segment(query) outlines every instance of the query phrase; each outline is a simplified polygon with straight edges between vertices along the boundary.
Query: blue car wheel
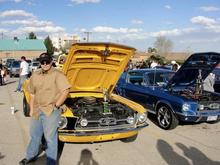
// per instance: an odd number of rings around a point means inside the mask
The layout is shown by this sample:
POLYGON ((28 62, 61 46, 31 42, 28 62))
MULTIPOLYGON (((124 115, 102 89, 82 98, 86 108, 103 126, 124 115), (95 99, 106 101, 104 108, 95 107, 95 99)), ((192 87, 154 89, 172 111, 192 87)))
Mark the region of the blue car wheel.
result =
POLYGON ((160 105, 157 110, 157 120, 158 124, 161 128, 166 130, 173 129, 179 124, 179 121, 178 120, 173 113, 170 108, 166 105, 160 105))

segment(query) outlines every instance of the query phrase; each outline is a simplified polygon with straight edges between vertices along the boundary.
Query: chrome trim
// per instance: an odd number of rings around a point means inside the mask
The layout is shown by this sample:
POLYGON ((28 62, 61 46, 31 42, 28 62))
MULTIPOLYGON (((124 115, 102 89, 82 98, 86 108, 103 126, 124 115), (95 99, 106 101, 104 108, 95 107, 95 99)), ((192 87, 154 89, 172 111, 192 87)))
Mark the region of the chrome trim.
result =
POLYGON ((76 131, 76 130, 72 132, 64 132, 64 130, 58 130, 59 137, 60 136, 64 135, 69 136, 86 136, 101 135, 109 134, 118 133, 123 133, 133 131, 137 131, 143 128, 148 126, 148 123, 145 122, 145 123, 138 125, 140 126, 130 128, 122 129, 106 130, 96 130, 90 131, 92 130, 86 131, 76 131))

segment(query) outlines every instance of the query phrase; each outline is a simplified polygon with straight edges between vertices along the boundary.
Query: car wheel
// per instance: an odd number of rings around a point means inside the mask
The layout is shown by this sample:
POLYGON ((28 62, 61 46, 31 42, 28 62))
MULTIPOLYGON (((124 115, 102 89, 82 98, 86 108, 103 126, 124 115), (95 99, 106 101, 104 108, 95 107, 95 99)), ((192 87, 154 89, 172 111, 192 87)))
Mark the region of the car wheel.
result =
POLYGON ((136 135, 126 138, 120 140, 125 143, 129 143, 135 141, 137 138, 138 134, 134 134, 136 135))
POLYGON ((164 105, 163 105, 159 107, 157 111, 157 121, 159 126, 163 129, 167 130, 174 129, 179 123, 178 119, 176 117, 168 106, 164 105))
POLYGON ((30 117, 30 107, 28 103, 27 102, 26 98, 24 96, 23 99, 23 112, 25 117, 30 117))

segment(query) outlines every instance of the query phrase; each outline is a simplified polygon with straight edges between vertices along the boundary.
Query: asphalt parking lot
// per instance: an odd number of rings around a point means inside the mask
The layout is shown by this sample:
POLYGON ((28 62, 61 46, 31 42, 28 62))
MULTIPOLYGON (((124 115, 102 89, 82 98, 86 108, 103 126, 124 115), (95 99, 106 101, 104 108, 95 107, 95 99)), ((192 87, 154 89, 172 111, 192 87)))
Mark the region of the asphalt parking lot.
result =
MULTIPOLYGON (((131 143, 124 143, 120 141, 113 141, 101 143, 85 144, 79 144, 65 143, 63 151, 59 163, 61 165, 142 165, 163 165, 167 164, 172 165, 220 165, 220 123, 214 124, 203 123, 197 124, 185 124, 178 126, 175 130, 166 131, 159 128, 152 120, 148 119, 149 126, 140 132, 136 141, 131 143)), ((22 104, 23 94, 21 93, 14 92, 17 84, 17 78, 9 79, 8 84, 4 86, 0 86, 0 130, 1 134, 0 139, 0 165, 16 165, 24 157, 25 149, 28 143, 29 137, 29 118, 24 118, 22 111, 22 104), (17 113, 11 114, 10 107, 15 107, 17 113)), ((42 153, 37 161, 32 164, 39 165, 44 164, 46 154, 42 153)))

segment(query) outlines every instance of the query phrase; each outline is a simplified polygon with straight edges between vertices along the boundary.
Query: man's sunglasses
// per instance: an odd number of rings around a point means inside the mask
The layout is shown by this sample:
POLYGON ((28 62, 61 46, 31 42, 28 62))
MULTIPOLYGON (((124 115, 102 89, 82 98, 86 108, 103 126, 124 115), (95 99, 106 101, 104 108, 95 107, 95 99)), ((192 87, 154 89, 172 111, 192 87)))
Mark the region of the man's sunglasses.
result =
POLYGON ((52 62, 50 61, 45 60, 40 62, 42 66, 43 65, 45 64, 48 65, 52 62))

